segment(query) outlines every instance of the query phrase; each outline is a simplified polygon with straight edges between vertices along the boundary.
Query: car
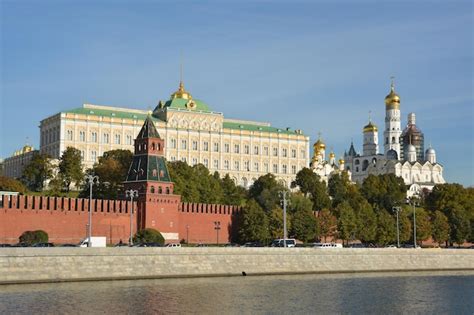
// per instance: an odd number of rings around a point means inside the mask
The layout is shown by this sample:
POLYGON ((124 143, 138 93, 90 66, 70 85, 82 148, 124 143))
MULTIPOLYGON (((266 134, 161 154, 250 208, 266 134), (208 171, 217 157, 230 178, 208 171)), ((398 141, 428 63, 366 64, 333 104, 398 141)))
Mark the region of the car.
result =
POLYGON ((120 242, 115 245, 113 246, 116 247, 128 247, 129 245, 129 244, 121 242, 120 242))
POLYGON ((0 244, 0 247, 12 247, 12 245, 10 244, 0 244))
MULTIPOLYGON (((273 247, 284 247, 284 239, 277 239, 273 240, 270 246, 273 247)), ((296 243, 296 240, 294 239, 286 239, 286 247, 291 248, 291 247, 295 247, 296 243)))
POLYGON ((319 249, 336 249, 343 248, 342 244, 338 243, 314 243, 314 246, 312 247, 319 249))
POLYGON ((159 243, 153 242, 144 242, 146 243, 141 243, 135 246, 140 247, 162 247, 163 245, 159 243))
POLYGON ((57 246, 64 247, 79 247, 79 245, 75 244, 62 244, 57 246))
POLYGON ((397 248, 397 246, 395 245, 389 245, 385 246, 385 248, 397 248))
POLYGON ((167 243, 165 247, 180 248, 181 248, 181 244, 179 243, 167 243))
POLYGON ((263 247, 263 246, 260 242, 256 241, 252 242, 248 242, 242 245, 242 247, 263 247))
POLYGON ((32 246, 34 247, 54 247, 56 246, 52 243, 48 242, 45 242, 41 243, 37 243, 32 246))
POLYGON ((352 243, 354 244, 350 244, 346 247, 351 248, 366 248, 370 247, 366 244, 362 243, 352 243))

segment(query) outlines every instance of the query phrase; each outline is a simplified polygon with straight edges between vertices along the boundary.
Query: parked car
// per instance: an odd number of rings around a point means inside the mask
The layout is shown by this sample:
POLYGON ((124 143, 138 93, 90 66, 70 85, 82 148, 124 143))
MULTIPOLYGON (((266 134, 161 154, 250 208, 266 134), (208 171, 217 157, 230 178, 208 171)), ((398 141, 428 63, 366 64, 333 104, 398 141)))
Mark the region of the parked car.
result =
POLYGON ((179 243, 167 243, 165 247, 180 248, 181 248, 181 244, 179 243))
POLYGON ((45 243, 37 243, 32 246, 34 247, 54 247, 56 246, 52 243, 48 242, 43 242, 45 243))
POLYGON ((343 248, 342 244, 338 243, 314 243, 314 246, 312 247, 319 249, 336 249, 343 248))
MULTIPOLYGON (((284 239, 277 239, 273 240, 270 246, 273 247, 284 247, 284 239)), ((295 247, 296 245, 296 240, 294 239, 286 239, 286 247, 295 247)))
POLYGON ((369 246, 369 245, 362 243, 352 243, 354 244, 350 244, 346 247, 351 248, 368 248, 369 246))
POLYGON ((248 242, 242 245, 242 247, 263 247, 263 244, 259 243, 261 242, 255 241, 253 242, 248 242))
POLYGON ((79 245, 75 244, 62 244, 57 246, 64 247, 79 247, 79 245))
POLYGON ((385 248, 397 248, 397 246, 392 244, 390 245, 385 246, 385 248))
POLYGON ((10 244, 0 244, 0 247, 12 247, 12 245, 10 244))
POLYGON ((137 245, 137 247, 160 247, 164 246, 160 244, 155 242, 145 242, 147 243, 142 243, 137 245))

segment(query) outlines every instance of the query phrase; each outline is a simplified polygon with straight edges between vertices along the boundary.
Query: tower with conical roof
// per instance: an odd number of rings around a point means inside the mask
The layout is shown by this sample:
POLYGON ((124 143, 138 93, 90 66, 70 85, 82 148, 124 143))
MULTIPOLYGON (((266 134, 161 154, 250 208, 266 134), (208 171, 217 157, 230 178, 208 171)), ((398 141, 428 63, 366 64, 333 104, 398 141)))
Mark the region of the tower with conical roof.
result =
POLYGON ((174 184, 171 180, 166 163, 164 152, 165 146, 156 128, 150 115, 148 115, 134 143, 134 155, 128 171, 126 180, 124 183, 125 189, 130 189, 137 190, 139 194, 138 201, 137 225, 137 230, 145 228, 153 228, 159 230, 167 240, 178 240, 178 234, 177 230, 179 217, 178 209, 180 202, 180 196, 173 193, 174 188, 174 184))
POLYGON ((389 150, 394 150, 397 154, 397 159, 401 158, 400 157, 400 142, 399 142, 401 133, 400 112, 400 99, 399 95, 395 91, 393 77, 392 78, 391 87, 391 91, 385 98, 386 114, 385 119, 384 142, 384 154, 386 155, 389 150))

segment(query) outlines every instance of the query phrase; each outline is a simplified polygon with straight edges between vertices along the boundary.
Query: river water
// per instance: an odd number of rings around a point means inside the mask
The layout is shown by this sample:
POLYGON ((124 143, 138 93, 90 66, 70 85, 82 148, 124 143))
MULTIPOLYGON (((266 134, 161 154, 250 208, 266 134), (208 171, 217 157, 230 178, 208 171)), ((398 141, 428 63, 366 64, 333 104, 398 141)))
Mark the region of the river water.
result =
POLYGON ((273 276, 257 276, 218 278, 140 280, 20 285, 8 285, 0 286, 0 314, 177 314, 338 314, 342 313, 363 314, 474 314, 474 273, 462 272, 448 273, 403 273, 273 276))

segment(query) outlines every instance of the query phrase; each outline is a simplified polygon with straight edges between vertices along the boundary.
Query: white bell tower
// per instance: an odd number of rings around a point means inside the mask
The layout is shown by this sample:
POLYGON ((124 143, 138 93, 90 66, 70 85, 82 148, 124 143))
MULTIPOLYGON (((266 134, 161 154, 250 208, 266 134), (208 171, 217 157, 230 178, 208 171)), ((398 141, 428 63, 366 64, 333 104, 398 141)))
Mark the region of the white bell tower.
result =
POLYGON ((386 155, 388 151, 392 149, 397 152, 397 159, 400 159, 400 141, 401 129, 400 106, 400 99, 399 95, 395 93, 393 78, 392 76, 391 89, 389 94, 385 97, 386 113, 385 121, 384 140, 384 154, 386 155))

